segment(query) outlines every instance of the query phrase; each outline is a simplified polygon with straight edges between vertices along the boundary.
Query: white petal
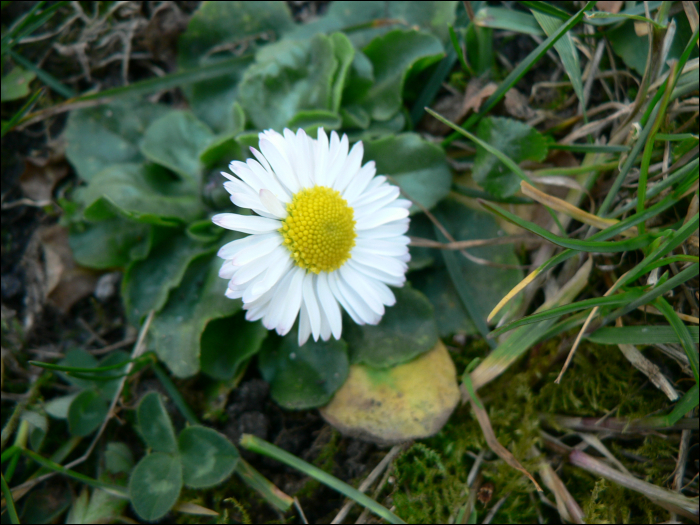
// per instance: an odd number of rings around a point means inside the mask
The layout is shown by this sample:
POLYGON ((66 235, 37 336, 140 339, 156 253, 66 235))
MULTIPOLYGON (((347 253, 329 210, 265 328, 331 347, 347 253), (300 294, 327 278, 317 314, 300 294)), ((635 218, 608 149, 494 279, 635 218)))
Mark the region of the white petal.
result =
POLYGON ((299 183, 294 174, 285 153, 281 151, 267 138, 263 137, 260 141, 259 146, 263 154, 272 167, 280 182, 293 194, 299 191, 300 187, 299 183))
POLYGON ((262 279, 254 284, 251 288, 251 294, 256 297, 261 295, 274 286, 286 272, 290 269, 293 264, 289 255, 289 250, 282 246, 277 248, 270 257, 275 257, 275 264, 270 266, 262 279), (279 260, 283 260, 282 264, 279 260))
MULTIPOLYGON (((364 184, 357 194, 359 195, 366 185, 363 181, 365 176, 361 174, 361 165, 364 152, 362 141, 358 141, 349 152, 342 166, 342 169, 335 181, 334 188, 342 194, 349 190, 349 186, 354 185, 357 183, 364 184)), ((372 165, 367 169, 371 172, 370 181, 376 172, 374 162, 366 163, 365 167, 372 165)))
POLYGON ((254 194, 240 193, 235 192, 230 194, 230 199, 233 204, 237 206, 242 208, 255 209, 259 209, 263 208, 262 204, 258 195, 254 194))
POLYGON ((254 234, 265 233, 280 229, 282 226, 281 222, 276 220, 262 217, 238 215, 239 214, 223 213, 212 217, 212 222, 220 226, 231 230, 254 234))
POLYGON ((335 189, 335 185, 337 180, 344 172, 347 161, 348 153, 348 140, 346 135, 343 135, 343 138, 339 140, 337 133, 334 130, 331 134, 330 148, 326 180, 327 186, 335 189))
POLYGON ((328 274, 328 285, 334 297, 343 308, 350 316, 356 324, 362 325, 366 323, 362 319, 354 310, 343 294, 342 294, 338 285, 338 281, 339 277, 336 272, 328 274))
POLYGON ((329 323, 331 332, 336 339, 340 339, 342 328, 342 317, 338 303, 329 285, 329 278, 327 273, 322 272, 318 275, 317 282, 317 292, 321 308, 329 323))
POLYGON ((317 341, 320 333, 321 325, 321 315, 316 296, 315 285, 316 275, 310 272, 304 277, 302 288, 303 301, 307 312, 308 312, 310 324, 314 340, 317 341))
POLYGON ((372 254, 355 246, 351 252, 351 258, 357 262, 370 267, 376 268, 391 275, 398 276, 403 276, 407 269, 407 265, 396 258, 392 257, 386 257, 372 254))
POLYGON ((217 253, 218 257, 225 259, 230 259, 241 250, 253 245, 260 241, 277 234, 278 233, 268 233, 270 234, 254 235, 250 235, 243 238, 232 241, 222 246, 217 253))
POLYGON ((303 188, 307 188, 313 185, 314 159, 313 140, 307 136, 303 128, 298 128, 296 136, 296 155, 297 163, 295 166, 297 178, 303 188))
POLYGON ((231 258, 232 262, 237 266, 242 266, 247 264, 262 257, 268 256, 273 250, 282 244, 283 238, 279 233, 275 232, 275 233, 265 235, 265 239, 261 239, 259 243, 242 250, 237 254, 231 258))
POLYGON ((266 162, 263 164, 252 159, 248 159, 247 166, 250 172, 263 182, 259 187, 255 188, 257 194, 261 188, 267 189, 273 192, 277 198, 286 203, 291 201, 290 193, 280 183, 277 177, 269 166, 263 155, 253 148, 250 149, 259 156, 259 158, 266 162))
POLYGON ((230 260, 226 260, 222 265, 218 273, 219 277, 226 279, 231 279, 231 278, 237 270, 237 267, 230 260))
POLYGON ((376 166, 374 161, 370 161, 360 168, 357 172, 353 174, 346 187, 341 193, 342 195, 349 203, 353 201, 363 192, 367 185, 376 173, 376 166))
POLYGON ((302 299, 302 291, 301 291, 305 270, 297 267, 297 268, 288 273, 286 277, 280 282, 273 297, 267 314, 263 319, 263 324, 269 329, 275 329, 279 335, 286 335, 292 327, 298 314, 302 299))
POLYGON ((384 208, 371 215, 359 218, 356 222, 356 230, 364 230, 374 228, 389 222, 407 217, 408 215, 408 210, 403 208, 388 207, 390 208, 384 208))
POLYGON ((332 333, 330 325, 328 320, 323 311, 321 311, 321 327, 320 336, 323 341, 328 341, 330 338, 332 333))
POLYGON ((283 219, 287 217, 287 211, 282 205, 279 199, 270 191, 266 189, 261 189, 259 195, 259 200, 268 211, 276 217, 280 219, 283 219))
POLYGON ((369 239, 374 239, 385 238, 390 239, 393 237, 399 236, 405 233, 408 229, 410 224, 409 219, 403 219, 398 221, 394 221, 372 229, 364 230, 357 232, 358 238, 369 239))
POLYGON ((315 157, 314 176, 313 178, 315 185, 322 186, 328 186, 327 175, 328 170, 327 168, 329 148, 328 138, 323 128, 319 126, 318 131, 317 140, 315 144, 315 157))
POLYGON ((337 277, 335 281, 342 295, 355 312, 365 323, 373 325, 378 323, 381 318, 363 299, 354 289, 353 286, 349 285, 342 277, 340 272, 334 272, 332 275, 337 277))
POLYGON ((298 341, 299 347, 306 343, 311 333, 311 330, 309 318, 306 308, 303 303, 300 312, 298 334, 298 341))
POLYGON ((393 203, 395 202, 399 194, 397 187, 395 194, 390 194, 376 200, 360 206, 353 204, 353 208, 356 218, 363 218, 368 215, 372 215, 379 210, 390 205, 390 204, 394 207, 393 203))
MULTIPOLYGON (((240 193, 250 195, 256 195, 256 191, 247 184, 236 177, 232 177, 231 180, 224 183, 224 187, 228 192, 230 194, 236 193, 240 193)), ((224 174, 224 172, 221 173, 224 174)))
POLYGON ((400 237, 389 240, 385 239, 356 239, 356 245, 357 247, 373 254, 388 256, 401 256, 408 252, 408 238, 402 236, 400 237), (406 242, 399 242, 403 239, 406 239, 406 242))
POLYGON ((364 206, 378 200, 383 200, 392 195, 395 197, 391 200, 395 200, 400 194, 399 188, 386 183, 381 183, 378 188, 369 189, 360 195, 352 204, 353 208, 364 206))
POLYGON ((406 279, 404 274, 398 275, 392 275, 374 267, 367 266, 356 261, 356 260, 351 259, 346 262, 346 264, 361 273, 389 285, 399 287, 404 286, 406 279))
POLYGON ((353 289, 362 301, 370 307, 373 312, 380 316, 384 316, 385 308, 377 293, 367 280, 360 274, 350 267, 345 264, 339 271, 341 277, 349 287, 353 289))
MULTIPOLYGON (((251 169, 250 163, 247 164, 240 161, 233 161, 229 164, 229 168, 233 172, 248 186, 256 193, 263 187, 265 187, 265 181, 261 180, 260 176, 251 169)), ((256 162, 252 160, 249 162, 256 162)))

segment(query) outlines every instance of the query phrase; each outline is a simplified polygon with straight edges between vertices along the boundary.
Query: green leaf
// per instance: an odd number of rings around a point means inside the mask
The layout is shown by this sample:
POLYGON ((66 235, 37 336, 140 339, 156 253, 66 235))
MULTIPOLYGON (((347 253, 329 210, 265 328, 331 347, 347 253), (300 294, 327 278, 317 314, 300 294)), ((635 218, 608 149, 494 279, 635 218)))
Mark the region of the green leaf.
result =
POLYGON ((200 121, 191 112, 173 110, 151 124, 146 131, 140 146, 141 151, 144 156, 153 162, 169 169, 180 175, 183 179, 199 183, 201 176, 200 154, 214 139, 214 135, 209 127, 200 121))
POLYGON ((159 452, 155 452, 141 459, 132 472, 129 483, 129 495, 135 511, 143 520, 154 521, 164 516, 175 504, 181 491, 183 478, 182 467, 179 457, 159 452))
POLYGON ((513 31, 524 34, 540 36, 544 33, 533 16, 523 12, 504 8, 488 6, 478 10, 473 21, 476 26, 513 31))
POLYGON ((699 398, 698 394, 699 390, 699 384, 696 382, 676 404, 671 413, 661 418, 664 419, 667 426, 672 426, 684 417, 689 412, 693 411, 699 404, 699 398))
POLYGON ((56 397, 52 399, 44 404, 44 409, 49 416, 59 419, 67 419, 69 407, 73 400, 77 395, 77 393, 64 396, 56 397))
MULTIPOLYGON (((390 175, 406 194, 427 208, 431 208, 439 201, 449 193, 452 176, 446 162, 445 154, 443 149, 422 139, 417 134, 406 133, 364 143, 364 163, 373 160, 377 163, 377 175, 390 175)), ((417 211, 415 204, 411 211, 417 211)))
POLYGON ((438 268, 432 268, 411 274, 411 282, 413 286, 427 297, 433 307, 440 338, 447 338, 454 334, 464 334, 468 335, 477 332, 477 329, 463 305, 446 268, 442 266, 438 268))
POLYGON ((109 220, 93 223, 83 222, 71 225, 69 235, 69 243, 75 259, 82 266, 101 269, 125 267, 130 261, 142 258, 147 254, 150 246, 150 236, 151 226, 128 221, 119 216, 109 220))
POLYGON ((348 344, 350 363, 355 364, 361 363, 376 368, 392 367, 411 360, 417 356, 432 349, 438 340, 438 332, 432 305, 422 293, 409 287, 409 286, 392 290, 396 298, 396 305, 387 308, 379 324, 375 326, 367 325, 362 326, 351 323, 345 323, 344 337, 348 344))
POLYGON ((310 40, 298 41, 281 41, 262 48, 256 55, 256 63, 247 69, 239 87, 239 101, 256 128, 261 129, 273 128, 281 131, 300 110, 332 110, 332 82, 339 63, 334 56, 334 48, 332 39, 320 34, 310 40))
POLYGON ((82 179, 89 182, 101 171, 116 164, 142 161, 143 159, 138 146, 149 124, 159 118, 169 110, 166 106, 144 102, 138 99, 129 98, 120 100, 94 108, 79 110, 71 112, 64 133, 66 144, 66 156, 82 179))
POLYGON ((0 99, 2 102, 15 100, 23 98, 30 94, 29 84, 36 76, 33 72, 25 70, 16 65, 9 74, 5 75, 2 79, 0 94, 0 99))
POLYGON ((202 214, 203 210, 201 202, 192 185, 177 180, 164 169, 154 165, 132 164, 118 164, 104 170, 94 177, 90 184, 76 193, 76 198, 86 206, 84 213, 85 218, 90 221, 100 221, 113 218, 117 212, 126 218, 139 222, 167 226, 176 226, 193 220, 202 214))
POLYGON ((257 353, 268 332, 260 322, 246 322, 244 314, 240 313, 232 317, 212 321, 208 324, 201 337, 201 368, 204 373, 218 380, 227 381, 232 379, 239 372, 240 368, 249 358, 257 353))
POLYGON ((193 488, 206 488, 218 484, 231 475, 240 457, 236 448, 226 437, 212 429, 199 426, 191 426, 184 429, 178 437, 178 444, 182 466, 184 483, 193 488))
POLYGON ((163 404, 160 393, 152 391, 148 393, 141 399, 138 409, 138 418, 139 430, 141 435, 148 447, 156 451, 168 453, 173 453, 177 451, 177 444, 175 435, 172 424, 163 404))
MULTIPOLYGON (((516 163, 526 160, 541 161, 547 156, 547 150, 546 141, 540 133, 526 124, 512 119, 496 117, 490 117, 482 120, 478 127, 477 136, 485 142, 507 155, 516 163)), ((516 193, 520 187, 520 177, 511 171, 500 161, 477 143, 477 152, 472 173, 475 181, 488 192, 497 197, 508 197, 516 193)))
MULTIPOLYGON (((578 52, 574 44, 573 39, 570 33, 566 33, 563 37, 554 44, 554 46, 560 58, 574 90, 580 102, 584 102, 583 84, 581 74, 581 69, 578 52)), ((548 36, 555 32, 564 22, 556 16, 551 16, 532 9, 532 13, 539 24, 548 36)))
POLYGON ((318 127, 322 127, 327 131, 340 129, 342 125, 342 119, 340 115, 332 111, 324 110, 303 110, 299 112, 288 122, 287 127, 293 130, 297 130, 299 128, 303 128, 308 135, 316 136, 318 127))
POLYGON ((98 489, 94 489, 90 498, 88 489, 84 488, 80 495, 74 501, 69 513, 66 518, 66 523, 80 524, 108 523, 117 521, 124 508, 128 503, 125 499, 117 497, 104 490, 98 489))
POLYGON ((363 51, 373 66, 375 82, 359 102, 374 120, 384 121, 388 120, 396 114, 401 107, 403 86, 409 71, 413 68, 420 70, 441 59, 445 53, 443 47, 438 39, 429 34, 416 31, 397 29, 373 40, 363 51))
POLYGON ((320 32, 329 34, 335 31, 345 31, 356 48, 362 48, 375 38, 397 28, 415 27, 432 34, 445 43, 448 38, 447 25, 454 23, 457 2, 451 1, 391 2, 376 1, 335 1, 330 4, 328 11, 323 18, 298 26, 284 36, 289 39, 305 39, 320 32))
POLYGON ((327 342, 310 340, 299 348, 296 330, 281 339, 273 335, 269 335, 258 357, 258 365, 263 378, 270 383, 270 395, 283 408, 301 410, 321 406, 327 403, 335 392, 344 382, 348 374, 348 366, 347 345, 343 340, 331 340, 327 342))
MULTIPOLYGON (((202 3, 190 20, 187 30, 180 38, 178 44, 178 66, 186 70, 211 64, 230 57, 232 53, 236 53, 236 48, 255 49, 261 42, 276 41, 282 32, 292 29, 295 25, 288 8, 283 2, 261 1, 257 2, 212 2, 202 3)), ((198 83, 183 89, 196 116, 217 132, 227 131, 227 114, 221 109, 230 107, 236 99, 238 91, 238 85, 246 69, 253 60, 241 60, 240 64, 232 68, 229 75, 212 80, 198 83)))
MULTIPOLYGON (((130 355, 122 350, 117 350, 111 352, 98 363, 98 368, 107 367, 111 367, 120 363, 125 363, 123 366, 109 370, 97 371, 93 375, 99 377, 103 377, 120 376, 125 373, 130 359, 130 355)), ((120 377, 110 380, 98 380, 94 381, 98 392, 106 401, 111 401, 116 394, 121 378, 120 377)))
MULTIPOLYGON (((607 32, 607 37, 614 52, 620 57, 627 66, 643 75, 646 69, 646 64, 649 48, 648 35, 637 36, 634 27, 634 22, 628 21, 618 27, 607 32)), ((676 23, 676 32, 665 60, 678 59, 682 53, 693 32, 690 28, 687 17, 683 13, 673 17, 676 23)), ((698 57, 697 47, 691 54, 691 58, 698 57)), ((667 69, 665 65, 662 70, 667 69)))
MULTIPOLYGON (((343 90, 342 99, 343 106, 351 107, 357 103, 365 96, 374 83, 374 75, 373 64, 365 54, 358 50, 356 50, 348 73, 346 83, 343 90)), ((357 110, 349 110, 354 113, 357 110)))
POLYGON ((108 413, 108 404, 95 390, 85 390, 76 396, 70 406, 68 413, 68 419, 69 429, 72 435, 84 437, 92 433, 101 425, 108 413))
POLYGON ((122 286, 123 299, 128 316, 134 324, 138 325, 141 318, 147 314, 152 309, 158 312, 166 303, 170 291, 179 285, 190 263, 197 257, 213 252, 213 247, 206 247, 184 235, 173 235, 157 246, 149 257, 143 260, 137 261, 130 265, 124 275, 122 286))
MULTIPOLYGON (((490 267, 467 259, 456 250, 440 250, 453 283, 454 287, 471 319, 480 332, 484 337, 489 331, 486 320, 490 312, 504 295, 508 293, 522 278, 521 270, 490 267)), ((457 241, 496 238, 504 234, 491 216, 469 208, 452 199, 446 199, 435 211, 435 216, 457 241)), ((510 245, 495 245, 469 249, 468 253, 474 256, 498 264, 518 265, 519 261, 510 245)), ((444 243, 449 241, 435 227, 435 234, 438 240, 444 243)))
POLYGON ((105 466, 108 472, 112 474, 129 473, 133 467, 134 463, 134 460, 132 452, 126 444, 121 442, 109 442, 106 447, 105 454, 105 466))
MULTIPOLYGON (((669 325, 652 325, 648 326, 603 327, 590 334, 586 339, 599 344, 628 344, 649 345, 663 343, 680 343, 681 341, 673 327, 669 325)), ((699 339, 698 330, 698 326, 687 326, 694 343, 698 345, 699 339)))
POLYGON ((337 113, 340 108, 343 93, 347 78, 351 65, 354 61, 355 51, 350 41, 346 35, 342 33, 333 33, 330 37, 332 42, 334 55, 338 63, 338 66, 334 75, 332 86, 332 92, 331 109, 337 113))
POLYGON ((171 293, 167 304, 154 318, 150 332, 152 344, 160 360, 164 362, 176 377, 188 377, 198 372, 200 367, 200 337, 206 326, 213 319, 229 317, 241 310, 241 300, 232 300, 224 297, 228 282, 217 275, 222 262, 219 258, 196 258, 190 265, 179 287, 171 293))

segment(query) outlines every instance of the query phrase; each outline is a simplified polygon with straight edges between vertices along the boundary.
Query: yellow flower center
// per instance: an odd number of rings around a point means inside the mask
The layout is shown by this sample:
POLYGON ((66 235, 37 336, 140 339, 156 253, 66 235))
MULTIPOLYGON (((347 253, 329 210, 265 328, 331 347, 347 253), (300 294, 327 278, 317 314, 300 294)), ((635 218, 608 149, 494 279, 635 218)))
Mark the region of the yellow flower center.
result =
POLYGON ((322 271, 329 272, 339 269, 350 257, 350 252, 355 243, 356 234, 354 228, 353 210, 341 196, 339 192, 327 187, 318 186, 311 188, 303 189, 294 195, 291 202, 287 206, 288 215, 279 231, 284 236, 284 244, 289 250, 297 266, 317 274, 322 271))

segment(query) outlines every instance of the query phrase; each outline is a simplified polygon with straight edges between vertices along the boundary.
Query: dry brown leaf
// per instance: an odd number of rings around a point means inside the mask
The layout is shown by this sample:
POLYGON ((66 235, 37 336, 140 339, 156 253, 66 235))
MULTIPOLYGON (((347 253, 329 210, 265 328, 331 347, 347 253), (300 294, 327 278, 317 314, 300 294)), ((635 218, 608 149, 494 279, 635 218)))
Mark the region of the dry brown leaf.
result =
POLYGON ((603 11, 610 13, 617 14, 621 9, 624 3, 623 1, 599 1, 595 3, 598 10, 603 11))
POLYGON ((528 98, 517 90, 518 89, 512 88, 506 92, 504 99, 504 105, 507 112, 509 114, 515 118, 523 120, 528 120, 534 117, 536 113, 529 105, 528 98))
POLYGON ((488 415, 476 393, 469 393, 468 397, 473 411, 479 423, 486 441, 491 450, 495 453, 509 465, 525 474, 533 483, 539 492, 542 492, 542 489, 534 478, 519 462, 508 449, 501 445, 495 435, 488 415))
POLYGON ((483 85, 483 81, 477 79, 473 79, 468 83, 460 113, 460 119, 465 117, 470 111, 478 112, 480 110, 481 104, 497 90, 497 84, 493 82, 483 85))
POLYGON ((47 157, 27 157, 25 160, 25 168, 19 179, 20 186, 25 196, 33 200, 40 201, 47 201, 51 199, 53 190, 57 183, 68 175, 69 171, 68 165, 62 155, 54 155, 47 157))
POLYGON ((68 230, 60 225, 54 225, 41 230, 41 242, 44 256, 45 288, 46 299, 56 306, 65 315, 77 301, 93 293, 99 276, 96 272, 79 266, 74 261, 68 241, 68 230))

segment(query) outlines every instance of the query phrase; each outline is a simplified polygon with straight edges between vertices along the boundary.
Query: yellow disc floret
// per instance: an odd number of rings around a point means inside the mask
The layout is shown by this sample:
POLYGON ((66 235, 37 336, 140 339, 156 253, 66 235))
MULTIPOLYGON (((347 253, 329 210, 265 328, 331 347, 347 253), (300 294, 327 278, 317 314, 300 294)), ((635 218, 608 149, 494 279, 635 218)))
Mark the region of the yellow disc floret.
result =
POLYGON ((317 274, 322 271, 329 272, 339 269, 350 257, 350 252, 355 243, 355 222, 353 218, 353 210, 339 192, 327 187, 318 186, 311 188, 303 189, 294 195, 287 207, 288 217, 282 221, 283 225, 280 231, 284 238, 284 244, 289 250, 297 266, 317 274))

